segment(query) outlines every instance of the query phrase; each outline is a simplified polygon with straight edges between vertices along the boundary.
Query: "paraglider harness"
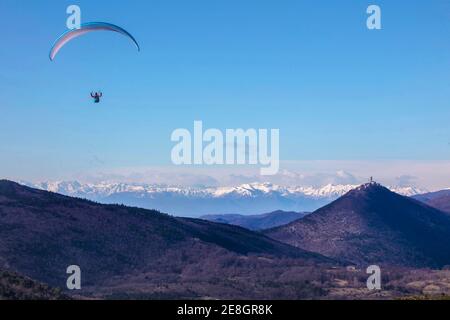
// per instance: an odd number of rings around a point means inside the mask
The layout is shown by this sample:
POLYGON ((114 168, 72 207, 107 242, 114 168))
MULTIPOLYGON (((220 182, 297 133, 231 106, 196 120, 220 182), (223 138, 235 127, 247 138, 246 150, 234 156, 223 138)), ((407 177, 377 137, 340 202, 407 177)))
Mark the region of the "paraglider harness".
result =
POLYGON ((100 101, 101 96, 102 98, 102 92, 94 92, 96 93, 91 92, 91 96, 94 100, 94 103, 99 103, 100 101))

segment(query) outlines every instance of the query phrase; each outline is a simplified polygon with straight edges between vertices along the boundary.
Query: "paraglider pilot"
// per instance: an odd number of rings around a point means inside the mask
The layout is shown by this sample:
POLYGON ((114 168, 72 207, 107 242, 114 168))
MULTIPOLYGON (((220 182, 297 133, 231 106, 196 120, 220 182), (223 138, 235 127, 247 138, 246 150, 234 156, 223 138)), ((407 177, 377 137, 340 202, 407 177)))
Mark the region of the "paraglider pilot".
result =
POLYGON ((102 98, 102 93, 100 92, 94 92, 96 93, 91 92, 91 96, 94 100, 94 103, 99 103, 100 101, 101 96, 102 98))

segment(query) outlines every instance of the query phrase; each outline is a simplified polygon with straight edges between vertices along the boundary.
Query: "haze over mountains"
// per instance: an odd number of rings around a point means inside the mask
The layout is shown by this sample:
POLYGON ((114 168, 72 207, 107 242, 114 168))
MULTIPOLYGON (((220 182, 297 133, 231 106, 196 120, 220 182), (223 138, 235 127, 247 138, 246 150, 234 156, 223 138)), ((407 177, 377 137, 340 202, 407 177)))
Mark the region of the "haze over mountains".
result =
MULTIPOLYGON (((245 184, 234 187, 186 187, 145 184, 110 183, 84 184, 77 182, 44 182, 42 183, 22 183, 31 187, 54 192, 70 196, 83 198, 104 203, 116 203, 167 212, 173 215, 197 217, 204 215, 233 214, 252 215, 280 210, 298 212, 313 211, 327 204, 358 186, 356 185, 327 185, 319 188, 309 187, 289 187, 266 183, 259 183, 245 184)), ((427 192, 424 190, 412 187, 391 187, 390 189, 400 194, 411 196, 427 192)))
POLYGON ((337 200, 307 216, 290 224, 266 231, 266 234, 276 239, 295 246, 331 257, 345 259, 359 265, 377 264, 416 267, 441 267, 450 264, 450 215, 413 199, 396 194, 376 183, 371 183, 356 188, 337 200))

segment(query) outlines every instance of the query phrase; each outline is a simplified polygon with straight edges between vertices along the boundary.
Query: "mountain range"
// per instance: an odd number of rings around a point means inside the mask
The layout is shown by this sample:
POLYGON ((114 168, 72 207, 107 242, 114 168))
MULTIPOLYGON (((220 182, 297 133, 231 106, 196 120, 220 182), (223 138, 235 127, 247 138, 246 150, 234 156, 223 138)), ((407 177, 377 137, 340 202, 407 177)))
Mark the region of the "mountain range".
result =
POLYGON ((82 290, 75 292, 63 291, 77 298, 122 299, 327 299, 393 298, 408 295, 450 294, 449 271, 422 269, 444 267, 450 263, 450 215, 409 197, 401 196, 375 183, 359 186, 328 205, 286 225, 260 232, 251 231, 240 227, 197 219, 173 217, 156 211, 120 205, 102 204, 27 187, 10 181, 0 180, 0 271, 0 292, 0 297, 47 298, 64 298, 59 291, 41 283, 64 289, 67 279, 66 268, 70 265, 79 265, 82 271, 82 290), (383 292, 367 291, 365 268, 370 264, 380 264, 383 274, 383 292), (357 265, 349 269, 347 265, 357 265))
POLYGON ((405 266, 410 267, 435 267, 439 268, 450 264, 450 215, 409 197, 399 195, 376 183, 369 183, 352 190, 337 200, 305 217, 286 225, 266 231, 266 234, 278 240, 306 250, 317 252, 329 257, 347 260, 359 265, 368 265, 372 264, 405 266))
POLYGON ((3 179, 0 183, 0 269, 10 270, 56 287, 65 287, 67 277, 66 270, 69 265, 77 265, 82 269, 84 293, 90 290, 96 294, 103 290, 103 295, 110 295, 117 291, 123 292, 126 285, 140 292, 152 292, 152 297, 199 297, 217 291, 217 297, 237 296, 237 291, 242 291, 244 286, 249 286, 243 297, 263 297, 271 291, 268 287, 265 292, 255 292, 261 285, 251 284, 250 277, 255 277, 254 281, 261 281, 263 275, 256 277, 254 268, 261 264, 261 271, 268 267, 272 268, 278 264, 281 269, 293 261, 300 266, 328 264, 335 262, 331 259, 281 243, 266 236, 240 227, 189 218, 177 218, 155 211, 116 205, 106 205, 27 187, 3 179), (218 279, 228 272, 233 279, 245 269, 245 273, 253 272, 254 276, 246 276, 228 284, 226 288, 218 279))
MULTIPOLYGON (((63 182, 21 183, 31 187, 75 197, 83 198, 107 204, 122 204, 157 210, 179 216, 199 217, 205 215, 235 214, 252 215, 280 210, 298 212, 311 212, 335 200, 349 191, 359 186, 357 185, 328 185, 321 187, 289 187, 266 183, 259 183, 245 184, 233 187, 187 187, 144 184, 111 183, 107 182, 93 184, 89 183, 82 183, 74 181, 70 182, 63 182)), ((410 187, 390 187, 391 190, 402 195, 411 196, 426 192, 426 190, 410 187)))

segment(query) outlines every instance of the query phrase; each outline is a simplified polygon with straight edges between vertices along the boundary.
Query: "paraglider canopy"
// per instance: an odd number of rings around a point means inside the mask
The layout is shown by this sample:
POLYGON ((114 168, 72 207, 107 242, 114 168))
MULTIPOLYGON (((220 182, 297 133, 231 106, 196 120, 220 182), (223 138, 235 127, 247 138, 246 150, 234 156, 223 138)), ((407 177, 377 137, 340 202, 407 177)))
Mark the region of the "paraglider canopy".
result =
POLYGON ((66 32, 57 39, 51 49, 49 57, 52 62, 58 53, 65 44, 78 37, 91 32, 98 31, 111 31, 119 33, 129 38, 135 45, 140 52, 140 47, 135 38, 128 32, 122 28, 113 24, 102 22, 83 23, 79 29, 70 30, 66 32))

